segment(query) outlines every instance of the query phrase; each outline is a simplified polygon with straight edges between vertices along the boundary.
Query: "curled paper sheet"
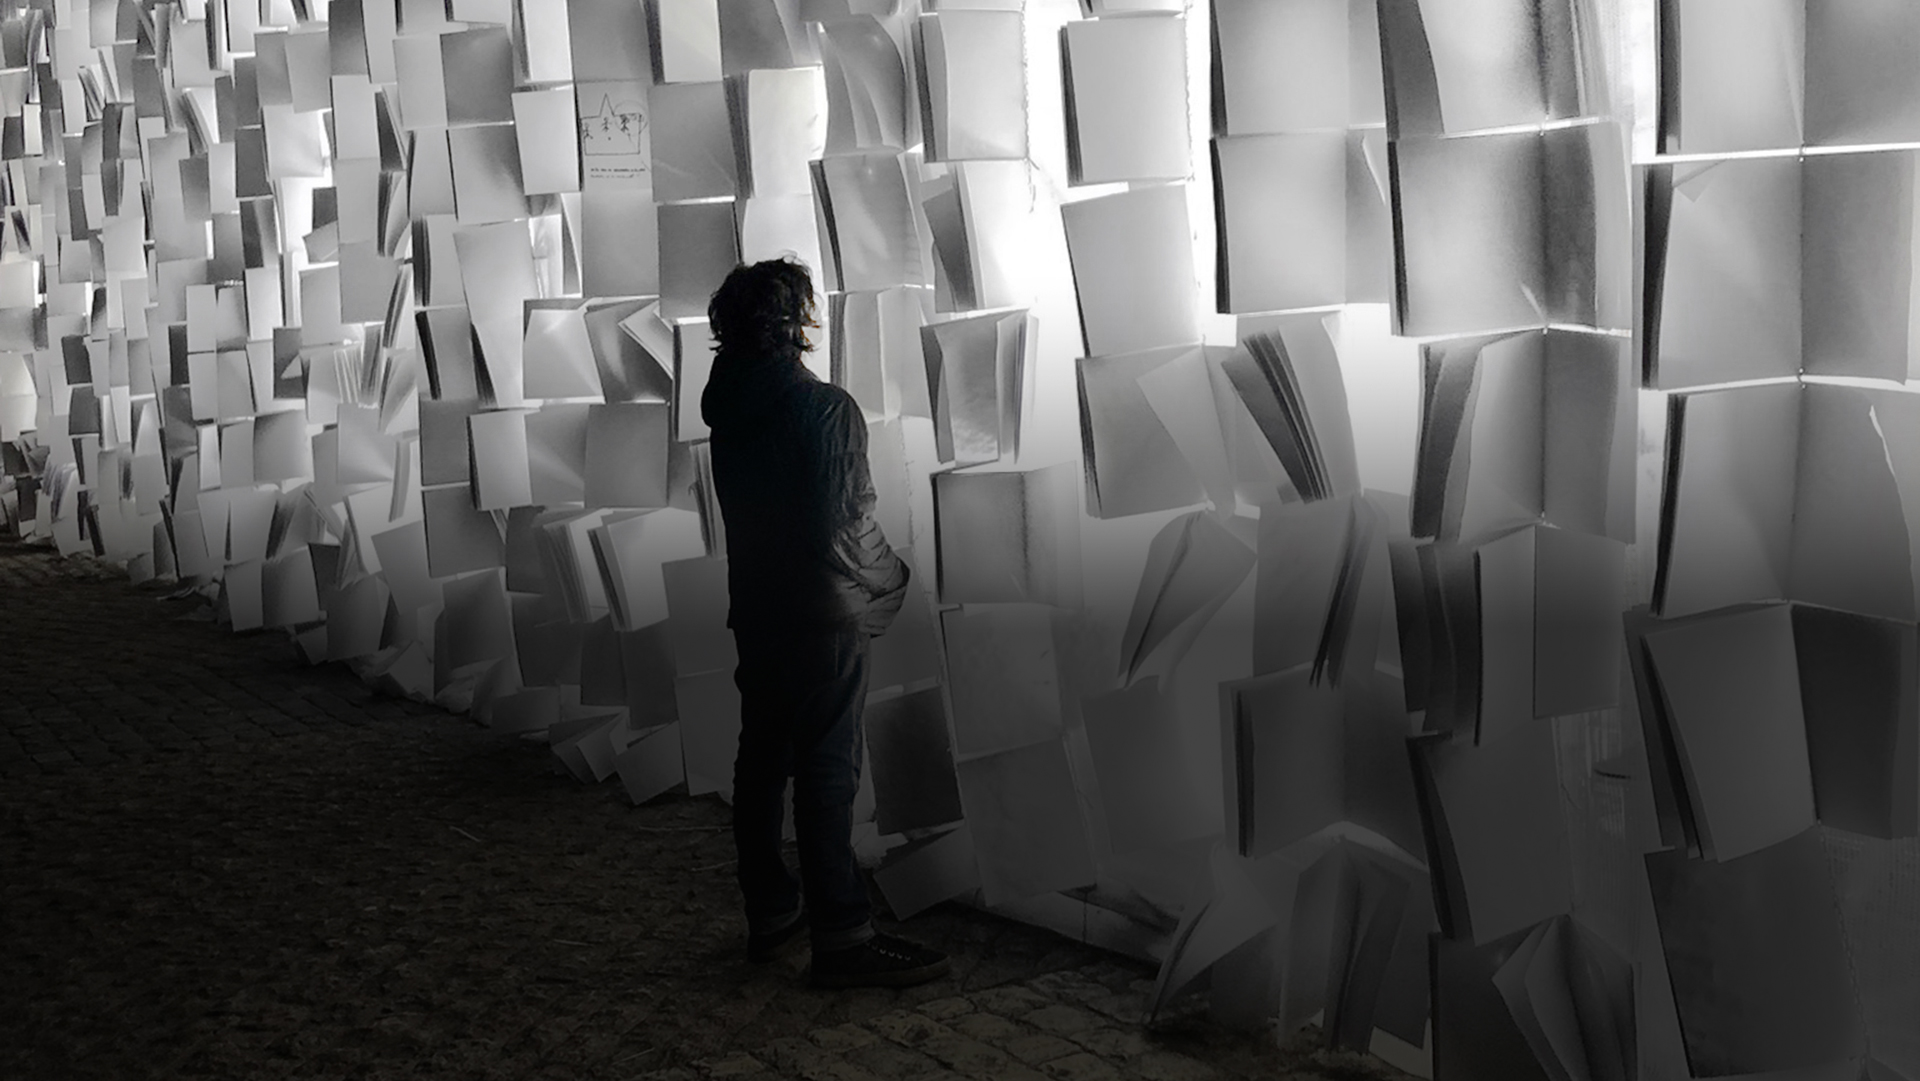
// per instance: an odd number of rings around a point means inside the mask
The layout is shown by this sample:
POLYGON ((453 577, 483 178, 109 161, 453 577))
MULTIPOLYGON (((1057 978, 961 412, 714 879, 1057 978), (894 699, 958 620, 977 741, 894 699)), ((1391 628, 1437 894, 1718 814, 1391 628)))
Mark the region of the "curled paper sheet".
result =
POLYGON ((907 73, 903 44, 908 35, 907 24, 895 17, 856 13, 823 20, 821 51, 829 101, 826 151, 831 154, 882 148, 904 149, 918 142, 920 117, 908 92, 907 73))
POLYGON ((941 321, 922 325, 920 333, 936 447, 940 460, 965 466, 1017 459, 1023 414, 1034 378, 1035 321, 1023 311, 941 321))
POLYGON ((1145 676, 1169 674, 1206 624, 1242 582, 1255 563, 1254 552, 1215 519, 1197 510, 1173 520, 1154 537, 1122 640, 1120 673, 1123 685, 1131 686, 1145 676))
POLYGON ((1308 501, 1353 493, 1359 485, 1345 386, 1332 340, 1319 317, 1303 316, 1243 340, 1240 349, 1220 364, 1287 471, 1296 491, 1308 501))
MULTIPOLYGON (((1532 927, 1492 975, 1492 982, 1541 1070, 1553 1081, 1624 1081, 1637 1073, 1637 1046, 1634 1013, 1634 971, 1627 959, 1577 920, 1562 917, 1532 927)), ((1472 1040, 1473 1034, 1463 1031, 1458 1036, 1472 1040)))
POLYGON ((1192 505, 1204 498, 1197 478, 1156 413, 1141 380, 1168 363, 1193 355, 1195 347, 1176 347, 1128 355, 1080 359, 1077 366, 1087 509, 1093 517, 1109 518, 1192 505))

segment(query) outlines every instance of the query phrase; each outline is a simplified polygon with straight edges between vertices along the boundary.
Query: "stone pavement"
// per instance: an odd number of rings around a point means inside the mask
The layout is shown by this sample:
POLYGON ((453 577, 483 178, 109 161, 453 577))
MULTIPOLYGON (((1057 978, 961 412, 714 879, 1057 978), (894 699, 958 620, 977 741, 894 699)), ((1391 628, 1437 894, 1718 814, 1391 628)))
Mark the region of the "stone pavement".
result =
POLYGON ((1226 1033, 1192 1013, 1147 1030, 1138 1017, 1152 968, 952 903, 892 928, 953 953, 954 975, 908 991, 813 992, 804 985, 805 954, 758 967, 743 961, 725 806, 674 795, 632 808, 617 785, 585 786, 557 773, 544 746, 500 735, 427 705, 377 695, 341 666, 306 667, 280 634, 234 635, 212 623, 202 600, 170 598, 160 585, 132 586, 111 566, 0 543, 0 942, 0 1078, 907 1078, 1387 1078, 1395 1073, 1372 1059, 1315 1052, 1309 1035, 1278 1048, 1270 1035, 1226 1033))

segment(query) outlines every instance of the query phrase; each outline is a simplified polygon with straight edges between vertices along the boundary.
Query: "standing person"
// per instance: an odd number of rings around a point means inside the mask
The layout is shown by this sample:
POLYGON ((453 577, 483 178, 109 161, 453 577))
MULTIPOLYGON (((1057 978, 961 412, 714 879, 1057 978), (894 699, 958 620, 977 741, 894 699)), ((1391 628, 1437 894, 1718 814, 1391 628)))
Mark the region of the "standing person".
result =
POLYGON ((849 393, 812 375, 802 364, 807 328, 817 326, 811 279, 805 265, 783 258, 735 267, 712 297, 708 308, 717 355, 700 405, 711 434, 712 475, 726 530, 731 626, 737 644, 741 727, 734 779, 734 838, 749 930, 748 958, 763 962, 806 927, 812 941, 811 983, 817 987, 906 986, 937 978, 950 967, 945 955, 876 931, 850 838, 861 761, 868 638, 884 631, 900 607, 910 574, 874 520, 865 420, 849 393), (782 855, 783 799, 788 776, 794 780, 794 813, 801 872, 797 884, 782 855))

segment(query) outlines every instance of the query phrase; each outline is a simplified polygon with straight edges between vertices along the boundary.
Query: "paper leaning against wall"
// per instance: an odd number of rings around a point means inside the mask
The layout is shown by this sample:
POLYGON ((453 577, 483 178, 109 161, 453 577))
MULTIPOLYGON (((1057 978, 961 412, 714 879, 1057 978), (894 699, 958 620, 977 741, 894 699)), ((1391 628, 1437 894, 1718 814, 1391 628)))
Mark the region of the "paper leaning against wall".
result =
POLYGON ((882 835, 933 828, 957 821, 962 814, 941 688, 936 685, 915 690, 885 691, 867 698, 864 719, 876 801, 875 822, 882 835))
POLYGON ((1096 870, 1068 756, 1063 743, 1056 739, 961 762, 957 767, 962 803, 974 842, 985 902, 994 905, 1094 883, 1096 870))

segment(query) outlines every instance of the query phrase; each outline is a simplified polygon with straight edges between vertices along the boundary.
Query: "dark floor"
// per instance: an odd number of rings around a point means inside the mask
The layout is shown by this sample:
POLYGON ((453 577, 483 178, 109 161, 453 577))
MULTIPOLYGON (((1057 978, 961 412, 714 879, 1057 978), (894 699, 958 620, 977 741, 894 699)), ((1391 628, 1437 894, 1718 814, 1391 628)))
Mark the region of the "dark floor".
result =
POLYGON ((632 808, 616 783, 589 787, 555 773, 545 747, 502 736, 428 706, 377 695, 341 666, 305 667, 280 634, 233 635, 211 623, 198 599, 171 599, 96 562, 0 546, 0 1078, 275 1078, 983 1077, 1004 1078, 1385 1076, 1372 1060, 1309 1053, 1306 1041, 1222 1032, 1194 1017, 1148 1032, 1136 1022, 1151 968, 952 903, 914 919, 904 932, 954 953, 954 976, 911 991, 811 992, 802 981, 803 956, 762 968, 742 961, 724 804, 675 796, 632 808))

